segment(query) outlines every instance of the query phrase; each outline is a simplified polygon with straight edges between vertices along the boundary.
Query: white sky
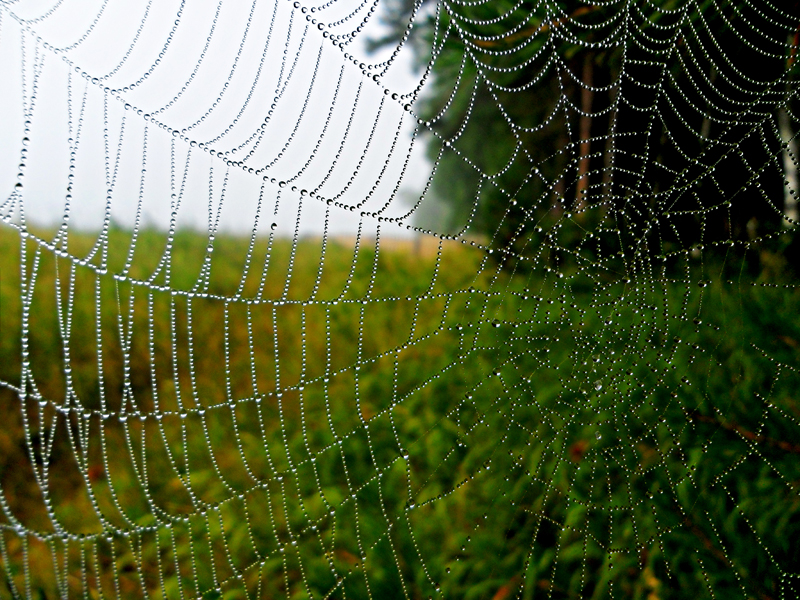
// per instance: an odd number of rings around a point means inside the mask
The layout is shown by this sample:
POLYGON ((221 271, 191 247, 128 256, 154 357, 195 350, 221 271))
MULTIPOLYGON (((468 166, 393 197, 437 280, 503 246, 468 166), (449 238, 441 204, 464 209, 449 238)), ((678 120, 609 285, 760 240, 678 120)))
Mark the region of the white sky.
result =
MULTIPOLYGON (((147 0, 110 0, 97 21, 104 0, 55 0, 10 3, 0 7, 0 115, 0 202, 12 197, 21 163, 25 165, 22 194, 26 220, 39 224, 59 225, 68 207, 70 228, 99 230, 105 217, 106 197, 110 189, 110 218, 123 227, 132 228, 139 213, 143 225, 168 227, 173 193, 178 193, 188 163, 177 218, 180 224, 205 230, 209 220, 209 188, 214 219, 227 169, 227 185, 220 215, 220 230, 245 232, 253 228, 262 180, 192 147, 183 140, 173 142, 172 137, 110 95, 104 107, 104 86, 118 90, 124 101, 176 129, 186 128, 186 137, 226 152, 245 142, 264 120, 276 95, 281 95, 260 142, 230 156, 237 161, 253 150, 246 164, 256 169, 270 165, 266 175, 288 181, 300 171, 319 142, 316 157, 293 182, 300 189, 314 190, 323 182, 337 154, 354 106, 352 125, 337 164, 318 193, 334 197, 347 183, 367 147, 359 174, 339 200, 351 206, 365 199, 388 157, 390 161, 379 186, 364 208, 351 212, 331 207, 328 232, 341 236, 356 232, 360 210, 379 211, 390 198, 407 155, 413 129, 412 117, 382 91, 385 86, 400 94, 411 92, 419 82, 411 72, 409 50, 405 48, 380 85, 367 78, 297 9, 290 31, 291 0, 260 0, 254 5, 249 33, 244 37, 252 4, 237 1, 187 0, 172 42, 157 67, 134 90, 122 90, 148 73, 163 49, 180 8, 180 0, 153 0, 148 7, 147 0), (21 159, 25 109, 29 110, 34 71, 39 70, 26 156, 21 159), (90 32, 79 45, 58 54, 37 45, 34 35, 24 32, 18 20, 27 20, 32 31, 53 47, 68 48, 90 32), (71 138, 78 139, 71 200, 67 201, 71 138), (62 57, 99 80, 91 83, 74 72, 68 86, 69 65, 62 57), (215 15, 218 21, 200 63, 215 15), (107 131, 110 160, 107 169, 104 136, 107 131), (286 79, 298 50, 300 56, 290 78, 286 79), (394 151, 390 151, 399 124, 401 128, 394 151), (312 87, 311 82, 317 60, 319 67, 312 87), (326 135, 320 138, 330 112, 326 135)), ((327 205, 307 197, 298 212, 299 194, 283 189, 274 215, 279 186, 265 184, 260 231, 277 222, 277 232, 286 236, 298 228, 302 235, 322 235, 327 205)), ((420 192, 430 172, 421 142, 416 144, 399 193, 384 214, 396 217, 408 211, 407 196, 420 192)), ((355 0, 337 0, 331 7, 311 15, 331 24, 360 6, 355 0)), ((376 19, 347 50, 375 63, 385 59, 389 52, 369 57, 364 50, 364 40, 381 32, 376 19)), ((330 31, 343 33, 355 26, 370 7, 368 3, 357 17, 330 31)), ((382 226, 383 235, 402 236, 406 230, 391 224, 382 226)), ((7 201, 2 215, 13 205, 7 201)))

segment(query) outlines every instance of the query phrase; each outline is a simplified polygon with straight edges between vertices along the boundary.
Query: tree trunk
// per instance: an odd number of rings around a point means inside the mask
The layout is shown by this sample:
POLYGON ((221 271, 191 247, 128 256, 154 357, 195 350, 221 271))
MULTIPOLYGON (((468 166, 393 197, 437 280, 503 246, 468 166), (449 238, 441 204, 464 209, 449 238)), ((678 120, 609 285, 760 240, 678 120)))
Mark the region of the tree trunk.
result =
POLYGON ((798 221, 798 211, 797 200, 792 192, 798 191, 798 178, 797 167, 795 162, 798 158, 797 140, 793 134, 789 115, 786 109, 782 108, 778 113, 778 121, 782 142, 784 143, 783 162, 785 180, 784 189, 784 204, 783 211, 786 218, 783 222, 785 227, 790 227, 798 221))
POLYGON ((585 194, 589 184, 588 176, 590 163, 590 143, 592 119, 590 115, 593 101, 593 56, 592 52, 587 52, 584 58, 582 76, 581 99, 581 113, 579 123, 579 133, 580 141, 578 171, 575 206, 576 210, 581 210, 585 205, 585 194))
MULTIPOLYGON (((783 153, 783 161, 785 181, 784 186, 784 214, 786 218, 783 222, 784 227, 790 227, 796 224, 798 220, 798 211, 797 200, 793 192, 798 192, 798 181, 797 164, 798 156, 797 141, 792 131, 792 124, 789 115, 789 105, 778 110, 778 123, 781 139, 784 145, 783 153)), ((787 69, 791 69, 794 64, 800 36, 800 27, 789 37, 790 53, 787 63, 787 69)))

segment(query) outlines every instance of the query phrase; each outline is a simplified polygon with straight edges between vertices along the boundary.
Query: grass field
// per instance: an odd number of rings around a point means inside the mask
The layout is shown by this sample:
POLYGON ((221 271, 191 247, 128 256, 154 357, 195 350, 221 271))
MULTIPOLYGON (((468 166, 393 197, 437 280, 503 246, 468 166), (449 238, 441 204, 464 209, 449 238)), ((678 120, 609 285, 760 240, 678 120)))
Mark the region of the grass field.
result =
POLYGON ((182 232, 170 244, 159 231, 140 231, 133 251, 130 232, 112 231, 105 245, 88 234, 70 234, 71 256, 93 256, 84 267, 5 227, 0 230, 0 460, 2 564, 7 582, 0 595, 30 597, 302 598, 647 598, 723 597, 786 598, 800 595, 796 564, 800 564, 800 458, 797 354, 800 341, 799 290, 766 279, 725 281, 709 264, 636 280, 499 273, 483 252, 448 241, 416 253, 400 245, 353 244, 218 237, 182 232))

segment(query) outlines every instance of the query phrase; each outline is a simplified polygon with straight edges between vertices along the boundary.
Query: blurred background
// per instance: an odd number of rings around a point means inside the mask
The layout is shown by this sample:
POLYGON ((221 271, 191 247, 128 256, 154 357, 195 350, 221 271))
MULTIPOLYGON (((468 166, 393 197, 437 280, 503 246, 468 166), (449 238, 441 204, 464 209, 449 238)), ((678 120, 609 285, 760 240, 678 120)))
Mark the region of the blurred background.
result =
POLYGON ((54 0, 0 5, 0 419, 0 598, 643 598, 800 598, 800 503, 798 369, 797 63, 800 9, 796 3, 653 0, 649 2, 288 2, 54 0))

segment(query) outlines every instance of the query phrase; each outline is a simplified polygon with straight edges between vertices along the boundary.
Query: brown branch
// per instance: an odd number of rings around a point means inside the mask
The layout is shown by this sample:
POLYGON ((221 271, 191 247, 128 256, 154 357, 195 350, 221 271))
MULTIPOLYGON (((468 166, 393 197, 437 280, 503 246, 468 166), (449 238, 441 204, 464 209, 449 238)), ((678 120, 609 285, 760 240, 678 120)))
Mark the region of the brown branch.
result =
POLYGON ((712 417, 699 414, 695 412, 688 417, 697 421, 716 425, 726 430, 735 432, 743 438, 758 443, 765 443, 770 446, 778 448, 786 452, 800 454, 800 444, 795 444, 787 441, 779 440, 755 433, 733 422, 724 422, 712 417))
POLYGON ((551 28, 555 28, 577 17, 599 10, 601 6, 597 5, 595 6, 586 6, 579 8, 567 17, 553 21, 552 23, 545 22, 540 24, 528 27, 498 40, 472 40, 471 43, 481 48, 489 49, 512 44, 521 39, 526 39, 547 31, 551 28))
POLYGON ((584 56, 581 93, 581 113, 579 121, 579 131, 580 141, 579 158, 575 208, 579 211, 585 207, 584 195, 589 185, 588 177, 590 162, 591 112, 593 97, 593 61, 594 57, 592 53, 588 53, 584 56))
POLYGON ((684 515, 683 520, 684 524, 701 542, 704 547, 708 551, 718 560, 728 568, 733 567, 725 554, 720 549, 716 547, 712 541, 691 519, 688 515, 684 515))

